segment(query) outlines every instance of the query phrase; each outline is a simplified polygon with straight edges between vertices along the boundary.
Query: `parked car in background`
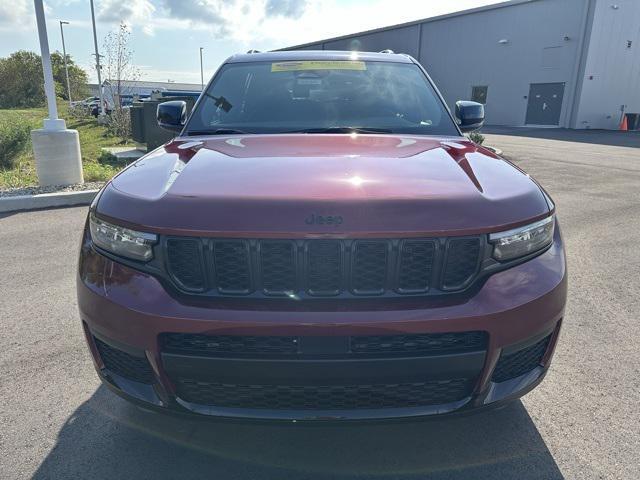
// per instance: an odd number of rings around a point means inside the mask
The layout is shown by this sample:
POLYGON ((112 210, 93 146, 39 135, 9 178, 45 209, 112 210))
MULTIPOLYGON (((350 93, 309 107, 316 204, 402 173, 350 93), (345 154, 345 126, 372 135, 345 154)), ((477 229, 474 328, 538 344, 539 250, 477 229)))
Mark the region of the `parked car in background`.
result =
MULTIPOLYGON (((87 108, 89 112, 92 116, 97 117, 100 113, 100 101, 99 99, 91 102, 87 104, 87 108)), ((105 109, 105 114, 110 115, 112 110, 111 106, 108 102, 104 101, 105 109)))
POLYGON ((224 62, 187 118, 184 101, 171 101, 158 105, 158 123, 178 136, 120 173, 100 191, 89 211, 81 247, 77 282, 79 311, 88 345, 100 378, 111 390, 145 407, 221 417, 300 420, 337 420, 424 416, 467 411, 497 405, 524 395, 542 381, 549 367, 564 316, 567 284, 564 248, 553 201, 533 179, 506 160, 462 135, 483 125, 483 105, 458 101, 454 118, 425 70, 411 56, 386 53, 300 51, 237 55, 224 62))
MULTIPOLYGON (((99 97, 89 97, 85 99, 80 101, 76 101, 71 103, 71 109, 75 111, 84 115, 91 115, 95 117, 99 116, 99 109, 100 101, 99 97)), ((105 105, 105 113, 110 114, 111 110, 111 107, 107 101, 104 101, 105 105)))

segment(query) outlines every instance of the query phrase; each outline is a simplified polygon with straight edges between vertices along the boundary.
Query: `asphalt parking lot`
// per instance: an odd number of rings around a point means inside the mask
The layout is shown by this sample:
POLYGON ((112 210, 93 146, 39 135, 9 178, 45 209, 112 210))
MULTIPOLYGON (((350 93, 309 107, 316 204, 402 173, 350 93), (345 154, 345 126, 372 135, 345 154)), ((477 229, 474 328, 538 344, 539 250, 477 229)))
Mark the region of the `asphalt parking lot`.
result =
POLYGON ((276 479, 289 478, 572 479, 640 479, 640 234, 640 135, 633 133, 493 130, 486 139, 540 181, 555 199, 567 247, 570 277, 569 301, 562 334, 552 369, 543 384, 522 400, 502 410, 451 419, 372 425, 251 425, 214 421, 200 422, 138 411, 100 386, 84 344, 75 301, 75 262, 86 207, 0 215, 0 479, 122 478, 165 478, 276 479))

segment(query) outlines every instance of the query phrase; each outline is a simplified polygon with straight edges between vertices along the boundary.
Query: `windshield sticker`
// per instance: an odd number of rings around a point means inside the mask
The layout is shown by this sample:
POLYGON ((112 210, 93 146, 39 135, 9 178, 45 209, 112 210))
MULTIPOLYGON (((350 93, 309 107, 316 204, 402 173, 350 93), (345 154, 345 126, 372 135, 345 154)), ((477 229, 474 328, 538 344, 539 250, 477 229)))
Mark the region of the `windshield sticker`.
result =
POLYGON ((310 70, 358 70, 362 71, 366 70, 366 64, 362 61, 320 61, 289 61, 272 63, 271 72, 307 71, 310 70))

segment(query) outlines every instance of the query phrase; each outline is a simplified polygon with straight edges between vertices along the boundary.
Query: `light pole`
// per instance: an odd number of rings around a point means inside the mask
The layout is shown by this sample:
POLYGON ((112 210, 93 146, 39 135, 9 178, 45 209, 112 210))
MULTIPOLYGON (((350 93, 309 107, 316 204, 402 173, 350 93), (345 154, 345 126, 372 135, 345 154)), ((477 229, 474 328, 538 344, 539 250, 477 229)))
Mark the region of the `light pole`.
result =
POLYGON ((91 13, 94 43, 96 61, 96 65, 98 84, 98 88, 100 104, 100 108, 99 109, 101 118, 102 117, 103 119, 105 114, 103 98, 101 77, 100 56, 98 51, 98 47, 96 29, 94 10, 94 4, 93 0, 90 0, 91 13))
POLYGON ((67 62, 66 50, 63 29, 63 25, 67 25, 70 23, 67 21, 59 21, 62 41, 64 65, 66 78, 69 106, 71 107, 72 102, 69 77, 67 62))
POLYGON ((204 90, 204 86, 203 67, 203 47, 200 47, 200 60, 201 78, 201 86, 202 90, 204 90))
POLYGON ((44 120, 44 126, 46 130, 64 130, 66 127, 65 121, 58 118, 58 114, 56 102, 55 92, 49 48, 42 0, 34 0, 41 53, 42 64, 44 77, 44 85, 48 108, 48 118, 44 120))
POLYGON ((34 0, 44 79, 44 87, 48 109, 48 117, 44 121, 44 128, 31 130, 31 136, 38 178, 40 185, 62 185, 78 183, 83 183, 83 177, 81 155, 78 131, 66 129, 66 122, 58 117, 53 76, 43 4, 43 0, 34 0))

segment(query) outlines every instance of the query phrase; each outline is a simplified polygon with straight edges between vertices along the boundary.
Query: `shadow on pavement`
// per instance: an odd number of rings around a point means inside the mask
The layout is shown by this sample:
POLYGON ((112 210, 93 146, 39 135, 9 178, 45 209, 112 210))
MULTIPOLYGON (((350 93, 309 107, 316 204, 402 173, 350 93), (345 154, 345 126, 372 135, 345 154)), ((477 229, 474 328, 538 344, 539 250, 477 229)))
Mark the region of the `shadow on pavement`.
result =
POLYGON ((141 411, 115 396, 104 387, 100 387, 68 420, 59 433, 57 442, 34 475, 34 479, 71 478, 112 479, 117 478, 215 478, 224 479, 347 478, 512 479, 563 479, 559 469, 523 405, 519 401, 503 409, 462 417, 401 423, 320 425, 235 423, 177 417, 141 411))
POLYGON ((574 142, 616 146, 640 148, 640 131, 630 131, 626 132, 607 130, 576 130, 560 128, 538 128, 516 127, 486 126, 481 129, 481 134, 489 134, 515 136, 574 142))

